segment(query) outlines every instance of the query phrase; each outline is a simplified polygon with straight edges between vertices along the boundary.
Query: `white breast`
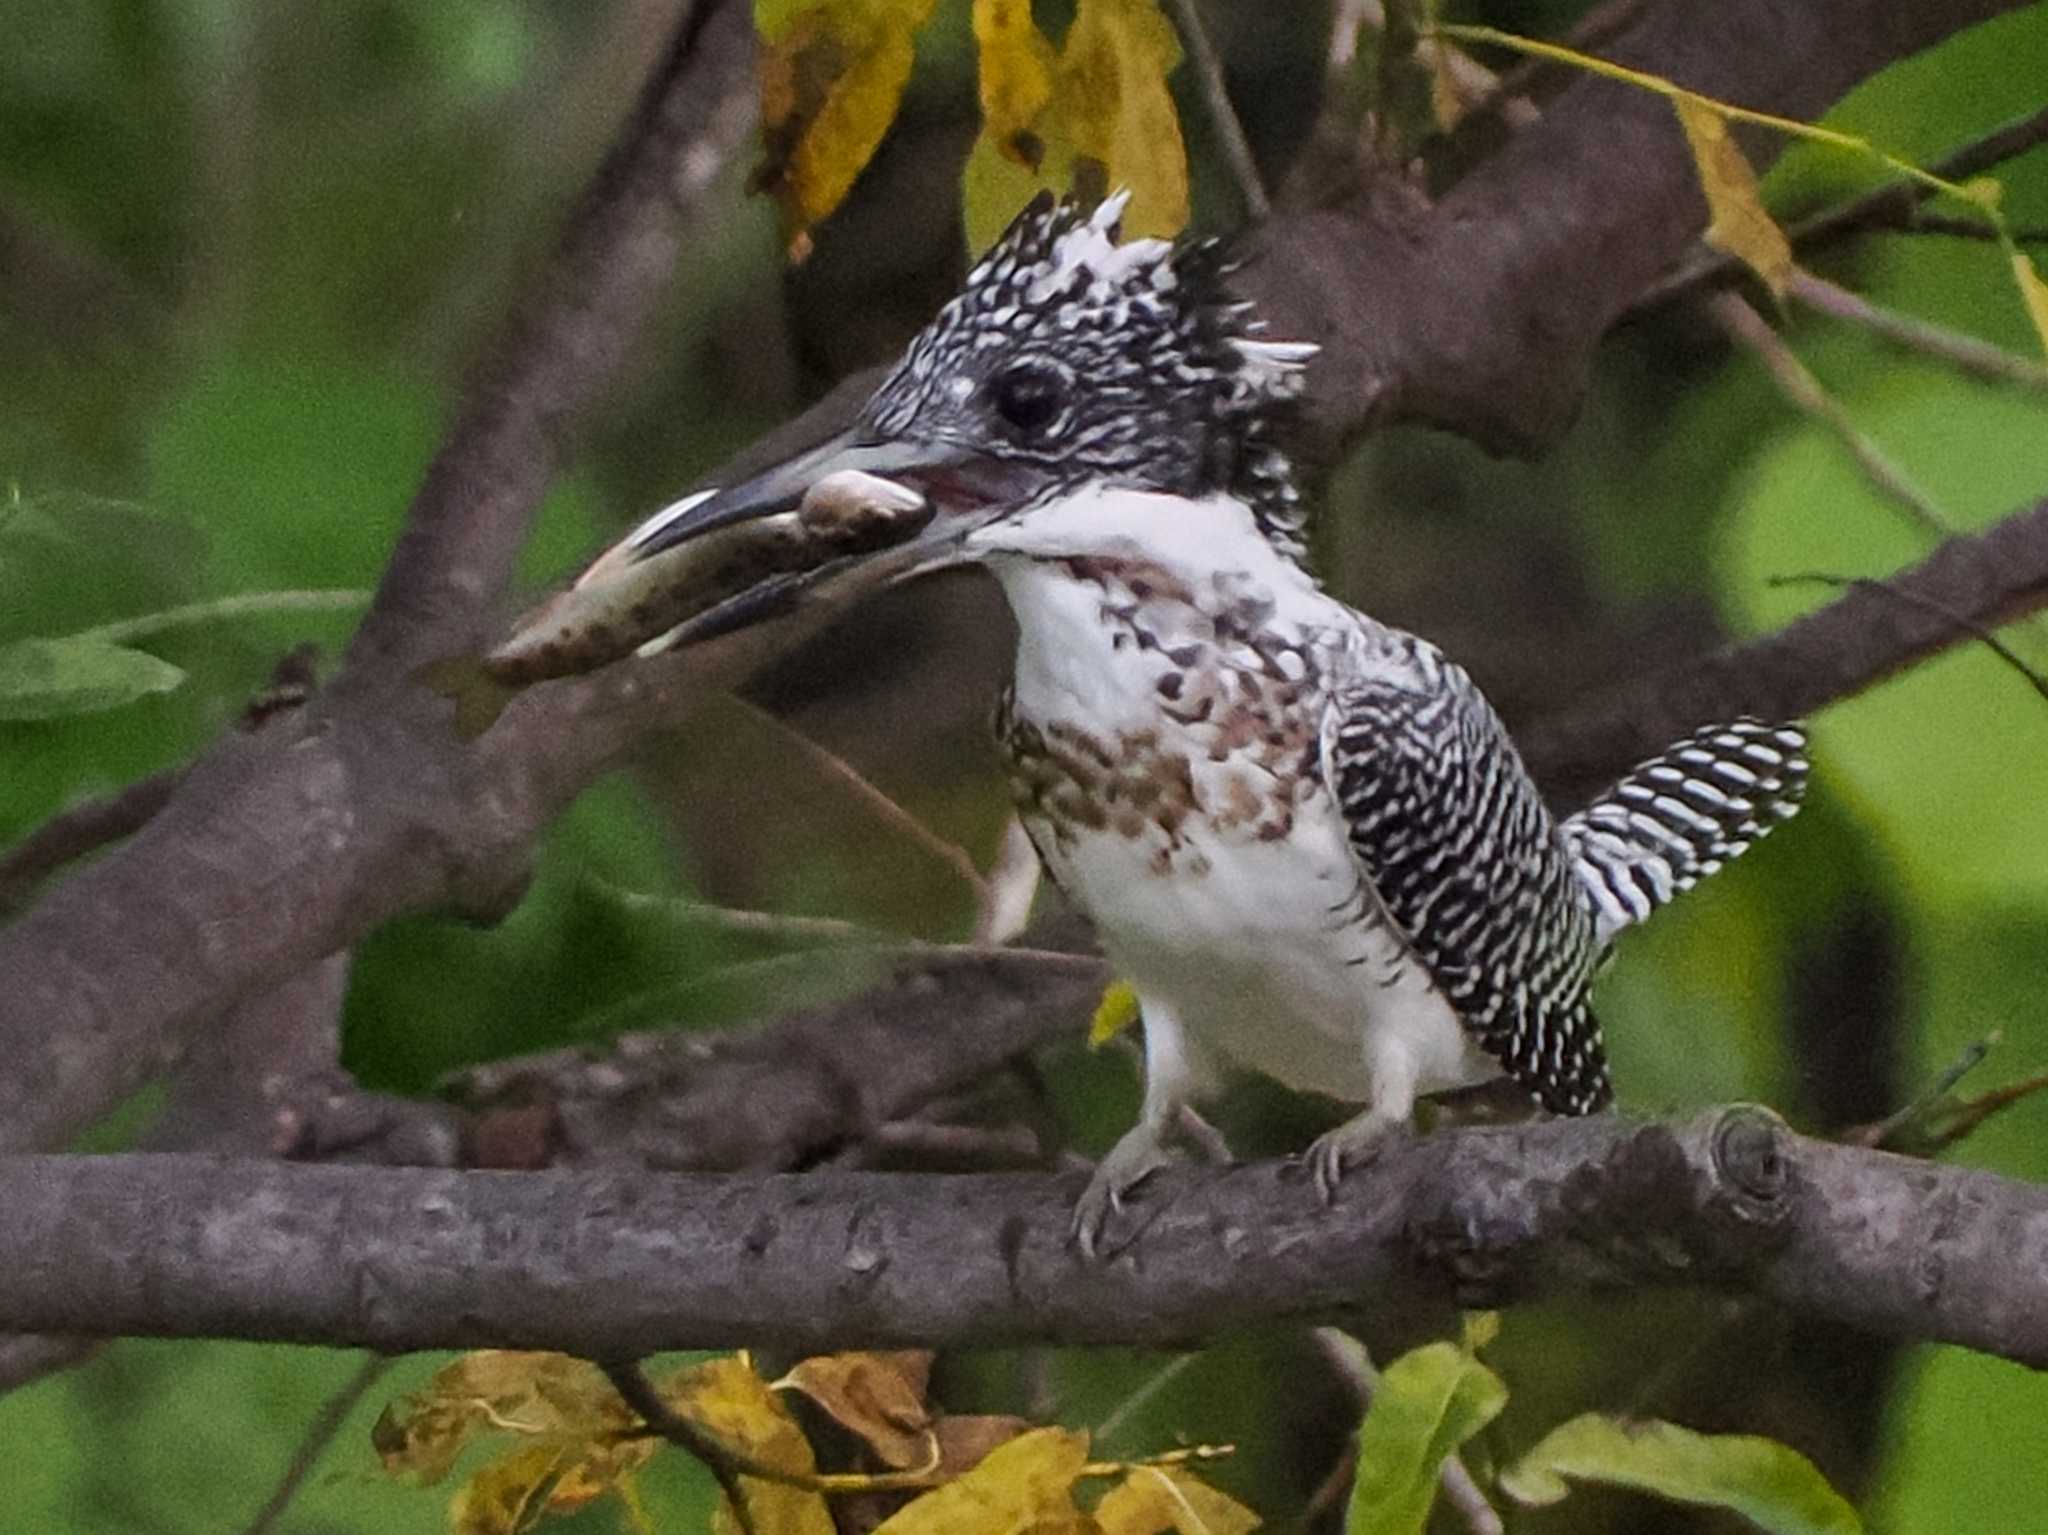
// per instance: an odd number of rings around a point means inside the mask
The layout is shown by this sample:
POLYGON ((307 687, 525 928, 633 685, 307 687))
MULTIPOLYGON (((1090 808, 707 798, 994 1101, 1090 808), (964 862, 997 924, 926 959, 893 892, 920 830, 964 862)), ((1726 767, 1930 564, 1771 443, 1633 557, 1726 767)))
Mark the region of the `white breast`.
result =
POLYGON ((1022 546, 1033 530, 1014 529, 986 561, 1004 585, 1020 627, 1013 713, 1067 763, 1091 815, 1063 814, 1058 793, 1025 803, 1026 820, 1055 880, 1093 918, 1110 959, 1150 1009, 1169 1008, 1196 1044, 1229 1062, 1350 1102, 1372 1099, 1374 1079, 1398 1075, 1425 1092, 1497 1075, 1399 939, 1364 916, 1375 910, 1319 764, 1322 681, 1351 616, 1260 538, 1240 506, 1242 538, 1227 509, 1204 529, 1184 501, 1124 494, 1110 517, 1093 507, 1089 528, 1171 515, 1180 538, 1099 536, 1095 555, 1055 561, 1022 546), (1161 812, 1157 784, 1193 800, 1184 818, 1161 812), (1258 614, 1258 632, 1248 635, 1238 620, 1258 614))

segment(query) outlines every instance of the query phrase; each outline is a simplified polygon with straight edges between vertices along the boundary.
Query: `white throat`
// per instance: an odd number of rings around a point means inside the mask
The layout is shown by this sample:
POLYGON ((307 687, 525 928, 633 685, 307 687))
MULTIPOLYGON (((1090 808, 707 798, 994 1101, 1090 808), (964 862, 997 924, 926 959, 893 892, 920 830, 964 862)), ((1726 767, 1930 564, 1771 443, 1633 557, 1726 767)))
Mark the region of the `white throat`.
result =
POLYGON ((1098 485, 1037 504, 968 535, 964 548, 968 558, 984 560, 1006 585, 1018 566, 1035 561, 1099 558, 1143 561, 1193 581, 1226 570, 1280 593, 1319 593, 1312 578, 1261 534, 1249 506, 1234 496, 1219 493, 1202 499, 1098 485))
POLYGON ((1310 575, 1262 536, 1247 504, 1225 494, 1199 500, 1127 489, 1090 488, 1026 510, 970 535, 964 552, 988 566, 1003 586, 1020 633, 1015 684, 1018 707, 1030 716, 1143 721, 1158 709, 1159 652, 1194 643, 1206 650, 1242 643, 1232 637, 1248 625, 1296 638, 1340 624, 1343 610, 1320 590, 1310 575))

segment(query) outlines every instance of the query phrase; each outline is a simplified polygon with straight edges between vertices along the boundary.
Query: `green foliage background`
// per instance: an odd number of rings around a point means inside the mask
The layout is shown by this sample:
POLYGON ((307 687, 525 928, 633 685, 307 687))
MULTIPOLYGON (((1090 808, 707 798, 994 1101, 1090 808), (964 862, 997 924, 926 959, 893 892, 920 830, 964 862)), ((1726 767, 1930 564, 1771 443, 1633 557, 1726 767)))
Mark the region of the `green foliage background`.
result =
MULTIPOLYGON (((461 373, 542 251, 636 83, 650 24, 628 4, 424 0, 5 0, 0 9, 0 384, 0 487, 36 513, 0 527, 0 643, 239 592, 374 585, 461 373)), ((2004 1031, 1985 1083, 2048 1066, 2045 706, 1989 654, 1969 650, 1826 715, 1817 732, 1822 790, 1802 823, 1633 941, 1602 997, 1625 1101, 1646 1113, 1757 1097, 1800 1119, 1816 1096, 1783 1024, 1806 957, 1853 912, 1877 910, 1899 941, 1901 1083, 1921 1084, 1971 1040, 2004 1031)), ((1595 608, 1710 602, 1737 631, 1770 628, 1823 594, 1767 584, 1786 572, 1882 575, 1931 542, 1871 493, 1832 440, 1788 412, 1759 371, 1646 326, 1617 340, 1573 437, 1540 466, 1495 464, 1443 437, 1390 433, 1338 477, 1323 543, 1342 585, 1370 601, 1382 549, 1418 556, 1563 528, 1595 608)), ((428 918, 396 923, 360 950, 347 1019, 349 1063, 372 1085, 416 1092, 462 1062, 580 1039, 652 1014, 722 1024, 859 982, 859 962, 791 959, 618 901, 615 889, 690 894, 706 864, 647 772, 593 790, 553 833, 528 903, 490 933, 428 918)), ((220 1531, 249 1518, 352 1358, 313 1350, 135 1342, 0 1402, 5 1524, 17 1532, 220 1531)), ((650 344, 549 503, 526 566, 538 583, 797 403, 802 377, 770 361, 733 380, 731 339, 784 305, 773 210, 741 196, 742 165, 729 175, 650 344)), ((2048 1386, 2021 1369, 1949 1349, 1908 1350, 1865 1498, 1878 1527, 1922 1531, 2028 1528, 2048 1512, 2048 1386)), ((192 674, 179 691, 59 724, 0 724, 0 846, 72 800, 180 761, 230 721, 282 651, 304 637, 338 651, 349 617, 250 619, 183 630, 150 647, 192 674)), ((2044 402, 2000 394, 1806 316, 1792 317, 1794 347, 1961 527, 1979 527, 2048 489, 2044 402)), ((1125 1454, 1185 1437, 1243 1445, 1218 1480, 1275 1517, 1300 1507, 1314 1481, 1289 1425, 1297 1339, 1250 1336, 1183 1366, 1111 1352, 1057 1358, 1047 1379, 1062 1420, 1098 1424, 1145 1387, 1108 1449, 1125 1454)), ((1503 1456, 1585 1407, 1686 1412, 1656 1392, 1708 1312, 1664 1299, 1515 1313, 1490 1357, 1514 1393, 1490 1440, 1503 1456)), ((2048 11, 2036 7, 1887 73, 1830 119, 1923 158, 2040 104, 2048 11)), ((1864 294, 2025 351, 2033 344, 1995 247, 1877 237, 1825 265, 1864 294)), ((918 858, 879 832, 781 861, 750 894, 764 903, 956 933, 966 914, 918 858)), ((438 1499, 381 1482, 366 1440, 374 1400, 357 1412, 287 1530, 438 1530, 438 1499)), ((1236 28, 1223 40, 1261 144, 1297 131, 1322 22, 1236 28)), ((966 26, 943 20, 924 43, 903 131, 973 118, 966 26)), ((1130 1113, 1135 1089, 1123 1062, 1074 1054, 1052 1070, 1083 1139, 1104 1142, 1130 1113)), ((2048 1105, 2023 1105, 1954 1153, 1970 1163, 2048 1179, 2048 1105)), ((912 807, 986 852, 1002 803, 985 773, 920 786, 912 807)), ((1840 196, 1863 172, 1833 155, 1797 150, 1766 182, 1783 210, 1840 196)), ((948 1383, 956 1406, 1017 1406, 1027 1361, 991 1354, 948 1383)), ((648 1503, 665 1530, 701 1528, 707 1488, 671 1457, 655 1475, 648 1503)), ((1182 77, 1198 220, 1233 216, 1182 77)), ((2048 153, 2004 168, 2013 222, 2048 225, 2048 153)), ((1236 1119, 1279 1144, 1299 1143, 1296 1108, 1252 1092, 1236 1119)), ((1531 1531, 1632 1517, 1619 1499, 1527 1518, 1531 1531)), ((1569 10, 1503 3, 1472 19, 1553 32, 1569 10)), ((1725 1383, 1765 1369, 1740 1333, 1716 1368, 1725 1383)), ((2038 663, 2048 655, 2038 622, 2011 636, 2038 663)), ((434 1368, 406 1360, 378 1398, 434 1368)), ((563 1528, 613 1529, 602 1509, 563 1528)))

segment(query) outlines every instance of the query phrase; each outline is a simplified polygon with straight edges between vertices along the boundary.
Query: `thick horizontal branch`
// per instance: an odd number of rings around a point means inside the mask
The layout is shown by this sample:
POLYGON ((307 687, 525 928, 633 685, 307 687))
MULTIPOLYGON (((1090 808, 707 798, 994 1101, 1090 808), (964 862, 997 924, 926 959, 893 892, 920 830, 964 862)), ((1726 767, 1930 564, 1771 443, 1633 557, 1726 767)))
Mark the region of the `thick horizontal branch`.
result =
POLYGON ((1177 1344, 1266 1320, 1429 1324, 1457 1305, 1500 1305, 1568 1291, 1674 1285, 1716 1286, 1896 1337, 1944 1340, 2048 1367, 2048 1188, 1802 1138, 1762 1111, 1740 1107, 1669 1125, 1604 1118, 1449 1132, 1392 1145, 1326 1208, 1298 1163, 1170 1171, 1142 1187, 1121 1249, 1099 1263, 1080 1259, 1067 1237, 1077 1180, 1033 1175, 816 1174, 730 1177, 614 1171, 498 1173, 312 1166, 175 1156, 23 1157, 0 1162, 0 1326, 74 1333, 242 1337, 388 1349, 519 1346, 614 1358, 684 1347, 758 1346, 806 1352, 864 1346, 1020 1342, 1177 1344))
POLYGON ((1573 800, 1698 726, 1745 715, 1789 721, 1849 697, 1943 650, 2048 606, 2048 498, 1981 533, 1948 539, 1918 564, 1881 583, 1857 584, 1831 603, 1761 639, 1720 649, 1677 668, 1635 680, 1562 717, 1541 722, 1519 741, 1533 774, 1557 797, 1573 800))

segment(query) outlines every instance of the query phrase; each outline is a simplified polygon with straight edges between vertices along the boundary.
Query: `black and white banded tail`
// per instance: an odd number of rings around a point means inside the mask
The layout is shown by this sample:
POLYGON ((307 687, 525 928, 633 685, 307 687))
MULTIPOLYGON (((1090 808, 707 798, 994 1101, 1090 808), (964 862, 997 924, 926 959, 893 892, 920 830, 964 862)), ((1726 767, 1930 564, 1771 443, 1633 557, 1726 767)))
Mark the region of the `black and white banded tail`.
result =
POLYGON ((1806 735, 1800 727, 1745 719, 1701 730, 1633 770, 1592 805, 1566 820, 1560 827, 1578 877, 1593 909, 1597 942, 1604 947, 1620 932, 1723 866, 1796 812, 1804 793, 1809 768, 1806 735))

